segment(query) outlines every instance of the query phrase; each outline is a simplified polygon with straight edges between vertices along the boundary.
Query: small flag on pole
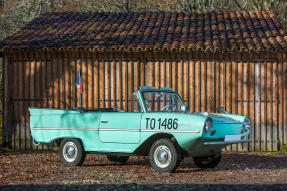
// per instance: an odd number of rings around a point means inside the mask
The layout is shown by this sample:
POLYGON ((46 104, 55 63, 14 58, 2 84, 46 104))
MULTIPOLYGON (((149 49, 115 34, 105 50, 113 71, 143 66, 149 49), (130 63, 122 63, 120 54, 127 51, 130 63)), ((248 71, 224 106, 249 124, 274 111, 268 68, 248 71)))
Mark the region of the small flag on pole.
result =
POLYGON ((77 76, 76 83, 77 88, 81 95, 83 92, 83 82, 81 74, 81 63, 80 65, 81 61, 79 58, 78 62, 79 66, 79 71, 77 76))

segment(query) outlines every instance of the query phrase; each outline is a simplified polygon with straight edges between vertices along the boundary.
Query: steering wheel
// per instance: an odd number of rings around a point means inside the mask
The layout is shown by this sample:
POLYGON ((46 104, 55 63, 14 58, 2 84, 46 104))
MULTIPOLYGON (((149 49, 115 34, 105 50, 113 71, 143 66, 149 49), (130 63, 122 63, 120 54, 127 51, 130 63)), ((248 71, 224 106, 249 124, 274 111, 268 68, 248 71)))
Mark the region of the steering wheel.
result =
POLYGON ((171 109, 176 105, 174 104, 170 104, 172 105, 167 105, 162 108, 161 111, 165 111, 165 110, 170 112, 174 110, 171 109), (167 109, 170 108, 170 110, 167 109))

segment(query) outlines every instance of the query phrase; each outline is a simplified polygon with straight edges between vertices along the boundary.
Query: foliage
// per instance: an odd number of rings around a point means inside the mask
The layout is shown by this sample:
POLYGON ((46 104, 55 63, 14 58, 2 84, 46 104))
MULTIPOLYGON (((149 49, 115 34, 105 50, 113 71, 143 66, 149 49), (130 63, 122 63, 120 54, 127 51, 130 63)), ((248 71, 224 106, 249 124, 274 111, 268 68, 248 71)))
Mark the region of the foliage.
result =
POLYGON ((187 12, 196 11, 214 11, 237 10, 243 11, 244 10, 250 11, 263 10, 269 10, 273 11, 275 15, 284 26, 287 27, 287 0, 105 0, 101 1, 97 0, 8 0, 10 1, 0 0, 0 40, 10 35, 18 30, 34 18, 45 12, 74 11, 79 11, 84 12, 88 11, 119 12, 127 12, 134 11, 132 12, 153 11, 177 11, 175 12, 183 11, 187 12))

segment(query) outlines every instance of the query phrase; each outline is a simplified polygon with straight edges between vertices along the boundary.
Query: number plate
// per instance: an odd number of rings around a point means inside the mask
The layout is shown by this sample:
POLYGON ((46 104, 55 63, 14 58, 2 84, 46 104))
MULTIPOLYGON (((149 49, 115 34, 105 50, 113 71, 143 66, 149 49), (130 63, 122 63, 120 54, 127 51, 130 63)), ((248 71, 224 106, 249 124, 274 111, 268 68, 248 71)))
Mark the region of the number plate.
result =
POLYGON ((226 135, 224 141, 234 141, 241 140, 241 135, 226 135))

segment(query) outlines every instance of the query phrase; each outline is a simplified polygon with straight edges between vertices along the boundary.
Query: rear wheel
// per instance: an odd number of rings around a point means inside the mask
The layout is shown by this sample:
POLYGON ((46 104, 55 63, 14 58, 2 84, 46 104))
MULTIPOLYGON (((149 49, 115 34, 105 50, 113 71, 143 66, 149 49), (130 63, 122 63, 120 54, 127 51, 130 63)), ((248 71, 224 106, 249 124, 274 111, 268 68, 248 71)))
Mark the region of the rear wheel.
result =
POLYGON ((84 161, 86 154, 84 151, 82 144, 78 139, 63 139, 60 145, 60 149, 59 149, 61 161, 66 165, 69 166, 76 166, 81 165, 84 161))
POLYGON ((179 164, 181 159, 180 154, 173 141, 169 140, 171 139, 164 138, 157 141, 153 144, 150 150, 149 156, 151 165, 156 171, 161 172, 172 172, 177 168, 179 164))
POLYGON ((193 157, 193 159, 196 165, 201 168, 212 168, 216 167, 219 163, 221 159, 221 151, 218 151, 215 155, 202 157, 193 157))
POLYGON ((123 156, 111 155, 107 155, 107 159, 111 162, 118 162, 122 164, 126 163, 129 158, 129 156, 123 156))

